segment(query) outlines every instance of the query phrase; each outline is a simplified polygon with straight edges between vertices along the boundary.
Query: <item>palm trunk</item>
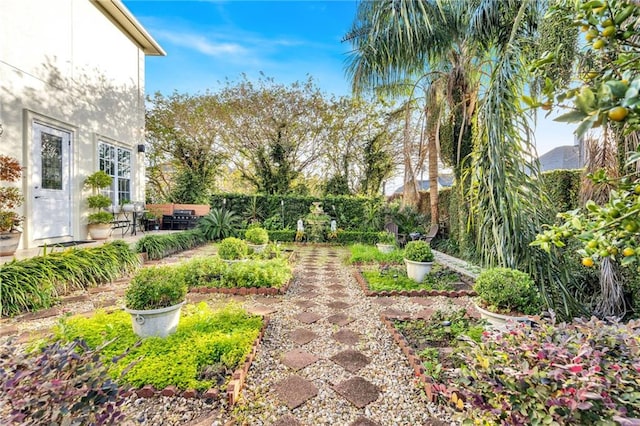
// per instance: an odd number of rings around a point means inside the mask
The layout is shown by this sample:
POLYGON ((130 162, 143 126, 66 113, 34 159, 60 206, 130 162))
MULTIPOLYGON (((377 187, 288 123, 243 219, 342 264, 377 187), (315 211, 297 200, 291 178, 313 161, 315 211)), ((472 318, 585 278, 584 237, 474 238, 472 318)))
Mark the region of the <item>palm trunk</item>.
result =
POLYGON ((438 152, 439 140, 440 122, 436 113, 432 111, 429 115, 429 123, 428 125, 431 131, 428 137, 428 157, 429 169, 430 195, 431 224, 439 224, 438 201, 438 152))

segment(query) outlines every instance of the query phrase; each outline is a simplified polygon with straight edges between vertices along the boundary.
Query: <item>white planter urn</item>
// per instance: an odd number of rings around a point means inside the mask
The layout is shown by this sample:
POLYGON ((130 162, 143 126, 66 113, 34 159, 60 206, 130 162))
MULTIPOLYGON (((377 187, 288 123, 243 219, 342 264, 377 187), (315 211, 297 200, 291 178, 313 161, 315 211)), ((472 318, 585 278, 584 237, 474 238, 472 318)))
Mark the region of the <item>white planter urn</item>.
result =
POLYGON ((267 244, 257 244, 247 243, 248 247, 253 250, 254 253, 261 253, 267 246, 267 244))
POLYGON ((376 243, 376 245, 379 251, 385 254, 391 253, 395 248, 395 245, 382 243, 376 243))
POLYGON ((122 205, 122 210, 125 212, 133 212, 135 209, 135 205, 131 203, 127 203, 122 205))
POLYGON ((151 337, 165 337, 176 332, 179 321, 181 308, 186 303, 184 302, 168 307, 150 310, 135 310, 124 308, 132 317, 133 332, 142 338, 151 337))
POLYGON ((404 261, 406 265, 407 270, 407 274, 409 278, 414 280, 417 282, 423 282, 424 278, 430 271, 434 262, 418 262, 409 260, 405 258, 404 261))
POLYGON ((491 328, 498 330, 507 330, 511 324, 512 326, 518 323, 522 323, 531 324, 533 320, 529 317, 525 316, 515 316, 502 314, 489 311, 485 309, 480 306, 474 301, 475 308, 477 309, 483 319, 487 320, 491 328))
POLYGON ((104 240, 110 237, 112 229, 111 228, 111 224, 106 223, 95 223, 90 225, 89 223, 88 228, 91 239, 96 240, 104 240))
POLYGON ((6 232, 0 232, 0 256, 10 256, 14 254, 19 244, 22 232, 16 231, 10 231, 6 232))

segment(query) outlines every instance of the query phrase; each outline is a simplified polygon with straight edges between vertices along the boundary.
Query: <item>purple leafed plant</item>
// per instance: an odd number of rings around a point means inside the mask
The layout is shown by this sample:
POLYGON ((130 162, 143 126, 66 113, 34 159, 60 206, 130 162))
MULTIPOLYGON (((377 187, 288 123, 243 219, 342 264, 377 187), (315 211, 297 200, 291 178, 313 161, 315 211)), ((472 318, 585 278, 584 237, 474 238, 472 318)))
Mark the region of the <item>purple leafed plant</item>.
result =
POLYGON ((0 345, 0 408, 0 416, 10 424, 59 424, 63 423, 88 425, 121 424, 124 419, 120 407, 124 400, 124 390, 119 388, 107 375, 106 369, 100 360, 100 348, 92 350, 82 341, 75 341, 66 345, 58 343, 51 344, 31 353, 26 352, 10 340, 0 345))

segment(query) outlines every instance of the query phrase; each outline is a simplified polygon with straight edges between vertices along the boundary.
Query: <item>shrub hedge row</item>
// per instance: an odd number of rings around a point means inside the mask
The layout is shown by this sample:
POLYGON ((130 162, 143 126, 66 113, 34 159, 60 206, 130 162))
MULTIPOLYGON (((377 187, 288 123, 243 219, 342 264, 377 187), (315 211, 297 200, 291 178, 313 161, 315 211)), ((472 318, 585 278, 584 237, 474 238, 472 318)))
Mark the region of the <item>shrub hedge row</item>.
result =
POLYGON ((264 226, 270 229, 281 229, 286 228, 295 230, 297 220, 308 215, 313 202, 321 202, 325 213, 337 221, 339 228, 346 230, 368 230, 369 224, 376 221, 381 222, 381 208, 384 200, 380 197, 372 198, 353 196, 328 196, 324 198, 297 196, 279 196, 236 194, 226 193, 213 195, 210 202, 212 208, 220 208, 224 207, 232 210, 246 219, 256 217, 264 223, 276 222, 278 226, 264 226), (280 222, 284 216, 284 223, 280 222))
POLYGON ((153 260, 157 260, 177 252, 190 249, 207 243, 208 241, 204 234, 197 229, 187 230, 187 231, 168 234, 156 235, 147 235, 140 239, 136 244, 135 251, 139 253, 147 253, 148 259, 153 260))

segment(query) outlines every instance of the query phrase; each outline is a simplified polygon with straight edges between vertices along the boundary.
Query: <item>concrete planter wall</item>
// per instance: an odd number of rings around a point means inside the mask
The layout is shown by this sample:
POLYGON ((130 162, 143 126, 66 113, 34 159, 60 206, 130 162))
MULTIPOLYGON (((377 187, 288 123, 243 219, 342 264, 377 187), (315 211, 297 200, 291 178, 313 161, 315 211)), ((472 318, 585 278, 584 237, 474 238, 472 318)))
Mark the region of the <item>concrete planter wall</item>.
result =
POLYGON ((386 254, 391 253, 395 248, 395 246, 391 244, 377 243, 376 245, 379 251, 386 254))

